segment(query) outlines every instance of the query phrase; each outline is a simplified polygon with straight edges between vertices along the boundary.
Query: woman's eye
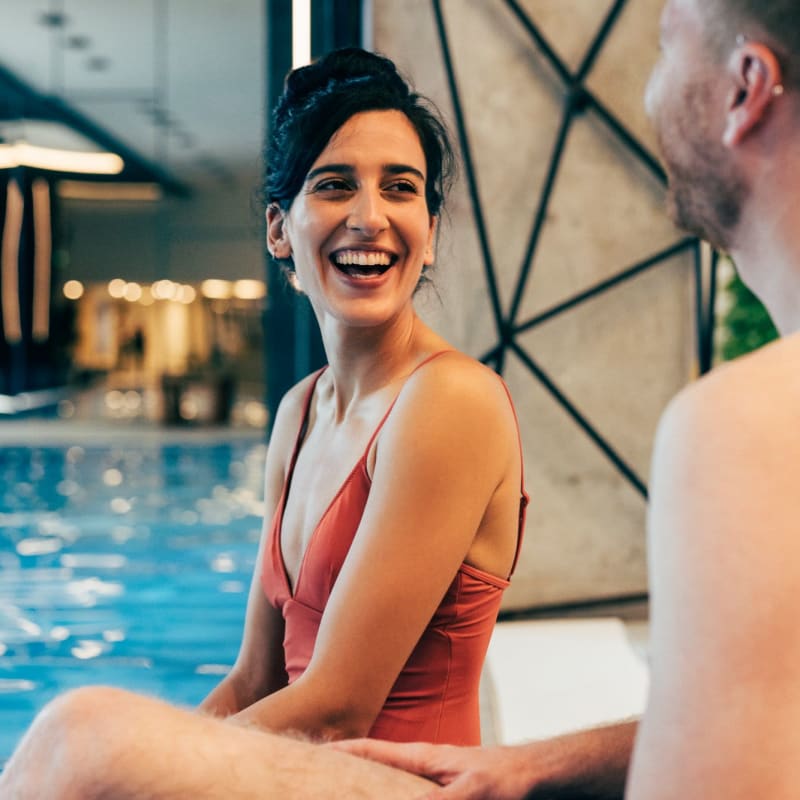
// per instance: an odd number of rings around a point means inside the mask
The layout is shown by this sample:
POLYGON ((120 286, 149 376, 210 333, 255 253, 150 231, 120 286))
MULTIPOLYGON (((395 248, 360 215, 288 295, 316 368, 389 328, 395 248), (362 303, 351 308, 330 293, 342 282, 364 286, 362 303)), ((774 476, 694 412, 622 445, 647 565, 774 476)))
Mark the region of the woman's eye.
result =
POLYGON ((341 178, 328 178, 317 183, 315 187, 315 191, 345 191, 350 188, 347 182, 341 178))
POLYGON ((402 181, 395 181, 389 184, 386 189, 391 192, 396 192, 418 194, 418 190, 416 185, 409 181, 404 180, 402 181))

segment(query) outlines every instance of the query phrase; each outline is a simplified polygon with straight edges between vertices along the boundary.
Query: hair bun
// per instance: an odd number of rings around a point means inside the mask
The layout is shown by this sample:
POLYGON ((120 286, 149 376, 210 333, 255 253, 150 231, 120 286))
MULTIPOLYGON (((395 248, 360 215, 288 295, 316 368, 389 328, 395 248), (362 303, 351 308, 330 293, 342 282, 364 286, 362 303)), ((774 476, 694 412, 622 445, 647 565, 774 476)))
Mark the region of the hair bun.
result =
POLYGON ((331 52, 307 66, 292 71, 286 79, 285 98, 292 104, 300 102, 305 98, 331 88, 334 84, 366 82, 372 80, 380 80, 384 85, 388 84, 403 97, 408 95, 408 87, 390 60, 380 55, 357 48, 343 48, 331 52))

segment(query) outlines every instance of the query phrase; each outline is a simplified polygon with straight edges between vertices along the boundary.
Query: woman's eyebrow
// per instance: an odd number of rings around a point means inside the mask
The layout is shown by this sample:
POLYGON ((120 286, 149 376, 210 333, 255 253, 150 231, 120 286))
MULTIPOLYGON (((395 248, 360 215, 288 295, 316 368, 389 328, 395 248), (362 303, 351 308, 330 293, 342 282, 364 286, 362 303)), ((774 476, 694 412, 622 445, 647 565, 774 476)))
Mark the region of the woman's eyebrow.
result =
POLYGON ((409 165, 401 164, 388 164, 384 166, 384 170, 391 175, 397 175, 410 173, 418 177, 421 181, 425 182, 425 177, 423 173, 416 168, 409 165))
MULTIPOLYGON (((334 163, 332 164, 324 164, 310 170, 306 178, 307 182, 312 180, 320 174, 329 173, 333 173, 351 177, 356 172, 351 165, 334 163)), ((387 164, 383 166, 383 170, 390 175, 412 174, 424 182, 425 178, 424 174, 417 168, 409 165, 399 164, 387 164)))
POLYGON ((317 176, 324 173, 333 173, 350 176, 354 175, 354 170, 350 165, 344 164, 324 164, 309 171, 306 178, 306 181, 310 181, 317 176))

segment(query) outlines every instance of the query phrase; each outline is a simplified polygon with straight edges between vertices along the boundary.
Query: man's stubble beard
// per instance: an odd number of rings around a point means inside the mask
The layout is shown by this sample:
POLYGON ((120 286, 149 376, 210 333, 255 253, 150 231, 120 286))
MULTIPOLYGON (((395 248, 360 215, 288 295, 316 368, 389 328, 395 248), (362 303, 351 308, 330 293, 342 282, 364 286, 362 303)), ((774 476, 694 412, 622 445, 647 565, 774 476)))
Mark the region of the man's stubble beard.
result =
POLYGON ((749 191, 747 181, 730 159, 730 151, 708 132, 703 121, 710 98, 707 89, 699 83, 687 87, 681 99, 682 110, 676 120, 668 126, 662 125, 658 132, 659 145, 668 177, 667 212, 676 225, 687 232, 703 238, 719 249, 727 250, 731 247, 732 234, 740 222, 743 206, 749 191))

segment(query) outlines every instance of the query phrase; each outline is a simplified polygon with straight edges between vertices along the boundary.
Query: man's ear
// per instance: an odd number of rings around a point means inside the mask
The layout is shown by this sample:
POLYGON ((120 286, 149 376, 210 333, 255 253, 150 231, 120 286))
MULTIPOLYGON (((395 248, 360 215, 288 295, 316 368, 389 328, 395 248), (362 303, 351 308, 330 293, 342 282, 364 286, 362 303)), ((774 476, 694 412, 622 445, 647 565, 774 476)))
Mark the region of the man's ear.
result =
POLYGON ((733 79, 734 85, 729 96, 726 111, 727 117, 722 139, 724 145, 731 147, 738 145, 764 118, 770 103, 783 93, 781 68, 775 55, 771 49, 758 42, 744 41, 734 50, 729 63, 729 71, 733 79))
POLYGON ((273 258, 280 259, 287 259, 291 257, 292 251, 291 245, 286 227, 286 214, 282 208, 276 203, 270 203, 266 211, 267 235, 267 246, 269 251, 273 258))

